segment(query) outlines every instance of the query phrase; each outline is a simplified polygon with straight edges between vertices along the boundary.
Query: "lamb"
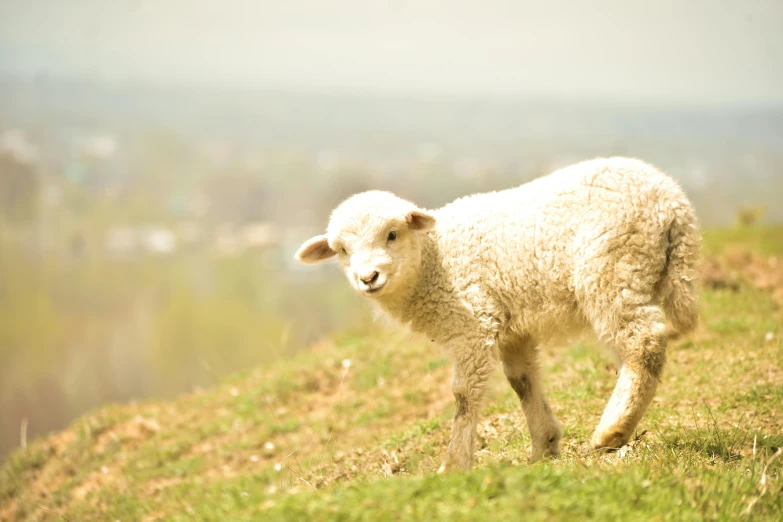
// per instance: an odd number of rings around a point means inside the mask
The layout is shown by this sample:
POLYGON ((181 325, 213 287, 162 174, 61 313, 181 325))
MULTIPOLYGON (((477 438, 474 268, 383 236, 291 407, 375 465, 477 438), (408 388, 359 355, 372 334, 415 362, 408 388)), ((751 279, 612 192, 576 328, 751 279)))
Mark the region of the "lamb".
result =
POLYGON ((586 160, 513 189, 464 197, 434 211, 425 210, 388 192, 368 191, 349 197, 332 212, 326 233, 307 240, 295 255, 300 262, 315 263, 336 256, 352 286, 392 317, 435 340, 454 356, 453 390, 456 409, 450 441, 441 471, 463 470, 471 468, 476 425, 486 384, 496 361, 501 363, 507 380, 519 398, 532 438, 531 460, 558 456, 562 430, 544 395, 537 359, 539 345, 580 331, 591 330, 619 356, 619 379, 590 442, 597 451, 618 448, 627 442, 654 396, 666 358, 665 312, 675 330, 685 334, 698 326, 696 278, 701 238, 695 213, 685 194, 672 178, 640 160, 620 158, 586 160))

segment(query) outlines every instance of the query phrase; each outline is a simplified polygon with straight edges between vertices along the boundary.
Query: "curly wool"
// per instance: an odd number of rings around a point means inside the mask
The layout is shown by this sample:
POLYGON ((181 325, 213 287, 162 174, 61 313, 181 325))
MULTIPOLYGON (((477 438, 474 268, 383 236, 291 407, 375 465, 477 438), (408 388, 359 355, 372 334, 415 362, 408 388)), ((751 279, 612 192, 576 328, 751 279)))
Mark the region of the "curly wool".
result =
POLYGON ((595 448, 619 447, 627 441, 654 395, 665 360, 664 310, 675 328, 684 333, 697 326, 695 280, 701 238, 693 208, 676 182, 650 165, 635 159, 613 158, 581 162, 513 189, 464 197, 430 213, 388 192, 370 191, 350 197, 333 212, 327 234, 307 242, 296 256, 310 263, 341 253, 339 258, 351 283, 390 315, 446 347, 455 358, 453 389, 457 414, 443 470, 469 468, 476 422, 493 359, 502 361, 505 375, 520 399, 531 433, 533 459, 557 455, 562 431, 545 398, 538 369, 536 346, 552 338, 589 328, 615 350, 622 363, 618 383, 591 441, 595 448))
POLYGON ((690 203, 676 182, 643 161, 621 158, 589 160, 560 170, 514 189, 466 196, 432 212, 438 223, 424 240, 419 278, 414 291, 403 299, 392 297, 379 303, 395 317, 445 344, 475 320, 493 324, 498 335, 529 335, 542 342, 554 336, 566 335, 593 325, 602 339, 609 342, 626 309, 661 302, 675 328, 685 334, 697 325, 694 285, 700 238, 696 218, 690 203))

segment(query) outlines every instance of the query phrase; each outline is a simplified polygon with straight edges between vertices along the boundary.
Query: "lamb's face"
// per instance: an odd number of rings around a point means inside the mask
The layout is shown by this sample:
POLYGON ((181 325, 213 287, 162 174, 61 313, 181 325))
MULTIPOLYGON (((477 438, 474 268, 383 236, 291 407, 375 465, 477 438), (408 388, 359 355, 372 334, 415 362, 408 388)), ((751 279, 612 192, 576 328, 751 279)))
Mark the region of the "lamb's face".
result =
POLYGON ((421 234, 435 225, 434 217, 410 203, 386 192, 370 191, 353 196, 344 202, 333 212, 325 235, 315 237, 304 243, 296 255, 297 260, 307 263, 319 262, 336 255, 349 281, 356 290, 369 297, 389 296, 407 287, 417 277, 421 258, 421 234))

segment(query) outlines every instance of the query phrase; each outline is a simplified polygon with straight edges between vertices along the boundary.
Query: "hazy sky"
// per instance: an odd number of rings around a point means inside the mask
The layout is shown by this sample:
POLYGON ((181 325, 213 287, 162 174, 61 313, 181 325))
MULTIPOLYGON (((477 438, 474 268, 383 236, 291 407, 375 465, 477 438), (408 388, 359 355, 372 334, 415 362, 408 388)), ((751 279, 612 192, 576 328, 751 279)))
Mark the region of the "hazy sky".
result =
POLYGON ((783 102, 783 0, 599 0, 591 1, 499 0, 467 1, 407 0, 121 0, 0 0, 0 72, 29 75, 41 72, 118 79, 207 82, 250 86, 361 91, 417 91, 490 94, 553 94, 683 102, 732 103, 783 102))

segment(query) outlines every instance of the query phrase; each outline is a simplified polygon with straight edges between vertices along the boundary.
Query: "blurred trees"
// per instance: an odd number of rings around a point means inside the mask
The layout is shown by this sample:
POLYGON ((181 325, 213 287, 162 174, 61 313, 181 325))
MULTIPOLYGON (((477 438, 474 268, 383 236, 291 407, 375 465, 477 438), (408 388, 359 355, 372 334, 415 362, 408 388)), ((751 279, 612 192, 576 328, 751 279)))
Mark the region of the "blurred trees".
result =
POLYGON ((755 225, 763 217, 765 209, 760 206, 749 207, 747 206, 743 206, 738 209, 736 214, 737 224, 742 227, 749 227, 755 225))
POLYGON ((220 176, 211 177, 205 181, 205 191, 210 201, 210 213, 215 219, 224 222, 242 223, 268 219, 272 217, 269 211, 269 201, 272 197, 269 186, 259 173, 244 169, 234 169, 223 172, 220 176))
POLYGON ((40 184, 40 176, 34 165, 18 158, 10 152, 2 151, 0 155, 0 216, 13 223, 27 223, 35 217, 37 208, 40 184))

